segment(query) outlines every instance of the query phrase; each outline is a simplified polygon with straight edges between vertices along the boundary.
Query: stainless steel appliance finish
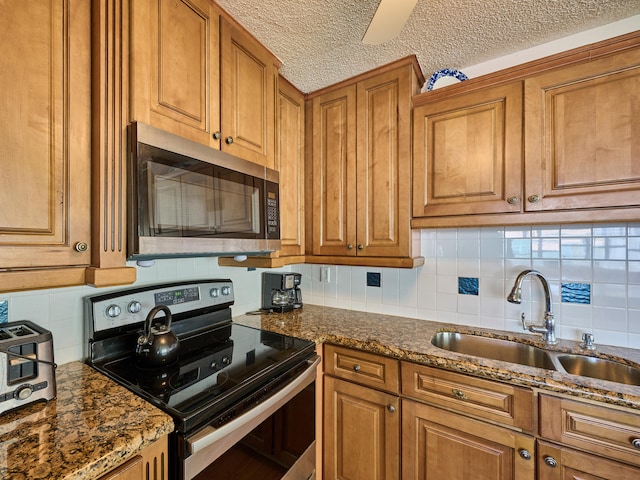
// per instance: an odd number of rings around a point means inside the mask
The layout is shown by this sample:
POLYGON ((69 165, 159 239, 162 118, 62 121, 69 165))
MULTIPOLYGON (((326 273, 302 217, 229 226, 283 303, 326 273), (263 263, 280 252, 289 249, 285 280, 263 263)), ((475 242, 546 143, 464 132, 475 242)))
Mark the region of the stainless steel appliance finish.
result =
MULTIPOLYGON (((227 450, 240 445, 240 441, 264 421, 298 399, 299 394, 313 386, 319 360, 315 354, 315 345, 311 342, 233 323, 230 308, 234 301, 234 285, 228 280, 203 280, 147 286, 85 298, 85 311, 87 338, 87 362, 98 370, 173 416, 176 428, 169 441, 170 478, 178 480, 196 478, 199 474, 206 475, 215 470, 227 450), (176 363, 151 368, 137 359, 135 353, 137 342, 150 312, 160 306, 168 308, 172 318, 171 329, 180 339, 176 363)), ((305 450, 297 463, 311 465, 302 478, 311 478, 316 464, 308 458, 316 453, 311 445, 305 445, 305 450)), ((156 317, 162 320, 162 309, 157 309, 156 317)), ((308 408, 315 409, 312 401, 308 408)))
POLYGON ((300 289, 301 279, 301 274, 289 272, 263 272, 262 283, 262 309, 280 313, 290 311, 296 308, 302 307, 302 294, 300 289))
POLYGON ((141 123, 135 122, 129 126, 128 192, 128 257, 134 259, 149 259, 167 257, 246 254, 271 252, 280 248, 279 207, 279 176, 278 172, 141 123))
POLYGON ((51 332, 29 321, 24 320, 0 325, 0 414, 13 409, 41 400, 52 400, 56 395, 55 367, 53 348, 53 340, 51 332))

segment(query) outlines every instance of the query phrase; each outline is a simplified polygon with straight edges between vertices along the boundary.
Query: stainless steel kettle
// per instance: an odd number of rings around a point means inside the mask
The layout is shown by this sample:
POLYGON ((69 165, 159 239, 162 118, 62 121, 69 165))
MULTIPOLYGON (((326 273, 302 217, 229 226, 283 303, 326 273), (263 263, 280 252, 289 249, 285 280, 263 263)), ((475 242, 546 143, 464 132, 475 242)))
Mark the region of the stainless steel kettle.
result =
POLYGON ((179 344, 179 340, 175 334, 171 329, 172 316, 169 308, 165 306, 155 306, 149 313, 145 321, 143 333, 138 337, 136 349, 136 356, 138 361, 142 366, 151 367, 159 367, 171 364, 177 360, 177 356, 179 344), (153 324, 154 317, 161 311, 165 313, 164 324, 153 324))

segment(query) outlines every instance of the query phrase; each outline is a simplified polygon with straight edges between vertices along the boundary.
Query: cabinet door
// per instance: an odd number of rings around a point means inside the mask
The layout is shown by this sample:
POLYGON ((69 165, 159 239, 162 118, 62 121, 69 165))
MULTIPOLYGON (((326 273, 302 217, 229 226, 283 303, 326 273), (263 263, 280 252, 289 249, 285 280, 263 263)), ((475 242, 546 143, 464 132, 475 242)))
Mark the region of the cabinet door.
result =
POLYGON ((624 411, 548 395, 540 395, 540 435, 547 439, 579 449, 640 466, 639 448, 637 444, 640 439, 640 418, 636 411, 624 411))
POLYGON ((399 478, 399 454, 400 418, 398 397, 340 380, 326 375, 324 381, 325 394, 324 447, 324 479, 329 480, 343 479, 356 480, 390 480, 399 478))
POLYGON ((538 470, 538 480, 634 480, 640 478, 640 468, 634 467, 583 452, 545 442, 538 442, 538 452, 537 456, 538 470))
POLYGON ((138 455, 121 465, 115 469, 99 478, 99 480, 143 480, 143 460, 141 456, 138 455))
POLYGON ((468 480, 531 480, 535 479, 534 442, 533 438, 508 429, 482 422, 426 405, 403 399, 402 406, 402 445, 402 480, 468 480))
MULTIPOLYGON (((90 161, 91 154, 90 125, 91 84, 90 79, 90 31, 91 15, 89 2, 78 0, 29 0, 0 3, 0 42, 7 47, 0 58, 0 141, 2 148, 0 187, 0 263, 3 269, 90 265, 90 161)), ((75 268, 71 274, 62 269, 50 274, 53 284, 63 285, 84 283, 84 269, 75 268)), ((3 278, 2 289, 18 286, 12 280, 3 278)), ((38 287, 21 280, 20 287, 38 287)), ((40 273, 38 282, 48 280, 40 273)))
POLYGON ((413 67, 409 66, 364 80, 357 84, 357 234, 357 254, 367 256, 410 256, 411 236, 410 218, 411 198, 411 104, 413 67))
POLYGON ((221 85, 221 116, 222 150, 273 169, 275 162, 274 146, 275 140, 275 90, 277 71, 275 59, 271 53, 247 33, 234 26, 224 19, 220 21, 220 44, 221 52, 220 63, 221 85))
POLYGON ((131 102, 132 108, 131 119, 143 122, 215 148, 219 148, 219 140, 212 136, 219 129, 219 17, 208 0, 137 0, 131 3, 131 102))
POLYGON ((531 211, 640 205, 640 101, 640 48, 593 61, 560 69, 525 80, 525 121, 526 209, 531 211))
POLYGON ((276 168, 279 172, 280 176, 281 247, 279 256, 304 255, 305 226, 304 193, 304 175, 305 111, 304 95, 288 82, 281 77, 278 82, 277 113, 278 117, 277 128, 276 168))
POLYGON ((414 109, 414 187, 413 216, 418 217, 517 212, 521 211, 522 143, 522 81, 508 84, 423 105, 414 109))
POLYGON ((356 89, 354 84, 313 98, 312 108, 313 114, 313 169, 312 173, 313 191, 313 255, 355 256, 356 228, 356 89))

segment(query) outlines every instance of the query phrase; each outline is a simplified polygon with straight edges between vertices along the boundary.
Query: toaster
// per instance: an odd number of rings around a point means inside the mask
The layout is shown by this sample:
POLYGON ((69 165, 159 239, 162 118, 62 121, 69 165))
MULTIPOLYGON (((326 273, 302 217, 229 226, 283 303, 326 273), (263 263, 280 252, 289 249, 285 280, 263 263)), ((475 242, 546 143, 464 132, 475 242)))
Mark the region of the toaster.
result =
POLYGON ((51 332, 27 320, 0 324, 0 414, 39 400, 51 401, 56 395, 55 370, 53 347, 53 340, 51 332))

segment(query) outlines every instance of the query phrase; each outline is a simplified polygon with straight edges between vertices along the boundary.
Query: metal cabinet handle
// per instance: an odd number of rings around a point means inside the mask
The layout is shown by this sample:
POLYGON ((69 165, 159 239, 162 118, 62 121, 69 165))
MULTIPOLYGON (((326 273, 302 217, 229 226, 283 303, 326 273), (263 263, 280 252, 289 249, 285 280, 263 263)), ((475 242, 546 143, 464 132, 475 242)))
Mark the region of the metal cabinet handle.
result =
POLYGON ((464 392, 460 390, 456 389, 452 389, 452 392, 454 396, 458 399, 463 400, 467 400, 468 398, 464 392))
POLYGON ((397 410, 396 409, 394 405, 388 405, 387 408, 388 411, 392 413, 393 413, 397 410))
POLYGON ((353 244, 348 244, 347 247, 347 249, 351 250, 352 248, 353 250, 353 244))
POLYGON ((525 460, 530 460, 532 457, 531 453, 528 450, 524 449, 520 449, 519 452, 520 457, 524 459, 525 460))
POLYGON ((358 247, 357 245, 358 250, 363 250, 364 246, 362 244, 358 244, 358 247))
POLYGON ((557 462, 553 457, 549 456, 545 456, 544 459, 545 464, 550 467, 552 468, 556 468, 557 466, 557 462))
POLYGON ((357 364, 353 366, 353 370, 356 372, 360 372, 361 368, 362 367, 358 364, 357 364))
POLYGON ((217 131, 213 133, 212 136, 215 140, 219 140, 221 137, 221 132, 219 131, 217 131))
POLYGON ((632 446, 637 449, 640 449, 640 438, 634 438, 631 442, 632 446))
POLYGON ((85 242, 77 242, 74 247, 75 250, 80 253, 85 252, 88 250, 88 244, 85 242))
POLYGON ((230 145, 231 144, 234 142, 233 137, 230 136, 225 139, 226 144, 230 145))
POLYGON ((507 203, 514 205, 518 203, 519 202, 519 198, 516 196, 510 196, 509 198, 508 196, 507 203))
POLYGON ((541 198, 537 195, 532 195, 528 197, 528 201, 531 203, 535 203, 539 201, 540 199, 541 198))

